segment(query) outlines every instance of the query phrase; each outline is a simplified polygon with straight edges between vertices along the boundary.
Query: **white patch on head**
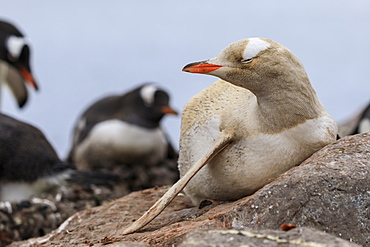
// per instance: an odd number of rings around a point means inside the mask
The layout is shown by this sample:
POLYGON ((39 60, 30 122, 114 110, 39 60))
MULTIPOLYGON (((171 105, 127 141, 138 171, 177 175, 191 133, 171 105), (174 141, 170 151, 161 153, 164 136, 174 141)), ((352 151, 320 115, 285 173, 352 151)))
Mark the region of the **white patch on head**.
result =
POLYGON ((28 41, 25 37, 10 36, 7 40, 6 44, 8 51, 12 57, 16 58, 20 58, 19 57, 24 46, 25 45, 29 42, 28 41))
POLYGON ((250 38, 248 43, 245 48, 243 55, 243 60, 248 60, 253 58, 257 55, 262 51, 267 49, 272 46, 271 45, 271 44, 259 38, 250 38))
POLYGON ((152 84, 151 84, 143 87, 142 88, 140 91, 141 96, 143 100, 146 105, 151 106, 154 102, 154 97, 155 93, 158 89, 159 88, 152 84))

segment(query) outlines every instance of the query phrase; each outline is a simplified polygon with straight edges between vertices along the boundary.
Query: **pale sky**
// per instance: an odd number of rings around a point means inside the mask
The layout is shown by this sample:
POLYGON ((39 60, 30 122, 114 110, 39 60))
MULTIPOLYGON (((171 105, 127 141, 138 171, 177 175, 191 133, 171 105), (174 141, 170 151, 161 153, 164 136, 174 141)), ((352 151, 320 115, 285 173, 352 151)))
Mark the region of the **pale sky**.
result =
MULTIPOLYGON (((0 18, 10 21, 21 29, 29 38, 32 44, 32 68, 41 90, 30 94, 30 100, 24 109, 19 110, 9 92, 4 90, 2 97, 2 112, 34 125, 44 132, 63 159, 70 147, 72 128, 78 117, 86 107, 96 100, 109 94, 118 94, 131 89, 144 82, 152 81, 167 89, 171 95, 173 106, 180 111, 188 99, 217 79, 213 77, 181 72, 182 67, 188 63, 207 59, 215 56, 229 44, 240 39, 251 37, 263 37, 272 39, 286 46, 296 54, 304 64, 313 85, 326 109, 338 121, 345 119, 370 101, 370 30, 368 26, 370 22, 370 1, 349 0, 345 1, 332 0, 322 1, 275 1, 271 0, 251 1, 242 0, 224 1, 211 0, 205 1, 188 0, 184 1, 125 1, 101 1, 91 0, 77 1, 67 0, 61 1, 39 0, 3 0, 0 9, 0 18)), ((177 147, 180 127, 180 117, 167 116, 162 123, 177 147)))

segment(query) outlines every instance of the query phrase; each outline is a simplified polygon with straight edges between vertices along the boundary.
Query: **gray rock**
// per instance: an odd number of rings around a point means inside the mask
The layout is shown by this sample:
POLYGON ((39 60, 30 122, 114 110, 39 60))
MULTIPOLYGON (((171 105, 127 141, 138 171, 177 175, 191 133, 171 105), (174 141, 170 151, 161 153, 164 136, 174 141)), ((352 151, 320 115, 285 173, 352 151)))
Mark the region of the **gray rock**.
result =
POLYGON ((9 201, 0 202, 0 246, 4 246, 12 242, 45 235, 55 229, 69 217, 79 211, 100 205, 107 201, 114 199, 123 195, 114 194, 110 186, 92 186, 81 186, 61 187, 54 191, 49 193, 45 193, 33 196, 28 200, 24 200, 20 202, 7 202, 9 201))
MULTIPOLYGON (((42 238, 37 238, 22 242, 15 242, 10 246, 29 246, 33 244, 48 244, 48 246, 67 246, 72 243, 76 246, 84 246, 88 243, 94 247, 117 243, 144 243, 153 246, 175 246, 181 243, 187 233, 202 230, 223 230, 228 229, 241 230, 255 233, 261 231, 265 234, 271 230, 278 230, 282 224, 292 224, 302 229, 309 227, 335 236, 363 246, 370 246, 370 133, 346 137, 318 151, 299 166, 288 171, 252 195, 233 202, 215 202, 200 209, 190 206, 187 198, 182 195, 177 196, 171 204, 152 222, 137 233, 121 236, 122 230, 145 212, 169 187, 155 188, 132 193, 126 196, 103 205, 76 213, 66 222, 61 227, 42 238)), ((300 230, 291 230, 293 233, 300 230)), ((319 240, 314 237, 314 241, 319 240)))
POLYGON ((365 245, 370 243, 370 134, 366 133, 355 136, 348 136, 337 142, 324 148, 313 155, 299 166, 292 169, 273 182, 269 184, 250 197, 241 200, 231 213, 225 217, 221 216, 220 220, 230 224, 235 228, 246 227, 253 229, 277 229, 281 224, 290 223, 300 226, 307 226, 331 233, 339 237, 365 245))
POLYGON ((0 246, 9 244, 14 241, 18 241, 35 237, 43 236, 55 229, 69 217, 75 213, 82 210, 101 205, 106 202, 126 195, 134 189, 138 190, 157 185, 163 185, 175 183, 178 178, 178 173, 175 162, 171 159, 166 161, 151 167, 150 169, 144 166, 137 165, 133 167, 116 166, 115 172, 122 175, 122 179, 117 183, 110 185, 71 186, 58 188, 54 191, 33 196, 29 200, 25 200, 21 202, 0 202, 0 246))
POLYGON ((179 245, 180 247, 195 246, 199 247, 218 246, 237 246, 260 247, 273 247, 281 246, 298 247, 302 246, 332 247, 359 247, 359 245, 355 244, 311 228, 296 228, 290 231, 268 230, 253 231, 247 230, 202 230, 189 233, 179 245))
POLYGON ((107 244, 106 247, 150 247, 150 245, 149 244, 141 243, 114 243, 112 244, 107 244))

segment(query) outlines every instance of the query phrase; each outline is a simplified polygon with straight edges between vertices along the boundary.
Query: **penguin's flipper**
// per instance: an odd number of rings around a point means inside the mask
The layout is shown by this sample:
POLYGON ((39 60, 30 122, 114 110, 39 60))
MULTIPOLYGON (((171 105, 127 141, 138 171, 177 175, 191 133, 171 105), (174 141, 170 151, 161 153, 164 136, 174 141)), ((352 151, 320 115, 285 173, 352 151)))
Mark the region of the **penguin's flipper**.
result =
POLYGON ((124 235, 132 233, 140 229, 149 223, 164 210, 169 203, 176 197, 178 193, 182 191, 183 189, 194 175, 213 158, 226 147, 233 142, 234 136, 233 134, 222 133, 224 134, 220 135, 216 142, 205 156, 196 162, 186 174, 179 180, 148 210, 136 221, 130 226, 123 230, 122 234, 124 235))

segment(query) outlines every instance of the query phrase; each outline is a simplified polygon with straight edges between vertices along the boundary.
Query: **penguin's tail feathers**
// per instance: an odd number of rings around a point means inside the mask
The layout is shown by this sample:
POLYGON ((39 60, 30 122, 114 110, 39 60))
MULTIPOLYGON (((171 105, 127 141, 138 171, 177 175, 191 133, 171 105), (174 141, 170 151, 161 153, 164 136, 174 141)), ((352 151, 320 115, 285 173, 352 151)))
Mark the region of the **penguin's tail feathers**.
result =
POLYGON ((119 180, 120 176, 112 173, 94 171, 72 170, 69 177, 67 178, 67 182, 80 185, 110 185, 114 184, 119 180))

